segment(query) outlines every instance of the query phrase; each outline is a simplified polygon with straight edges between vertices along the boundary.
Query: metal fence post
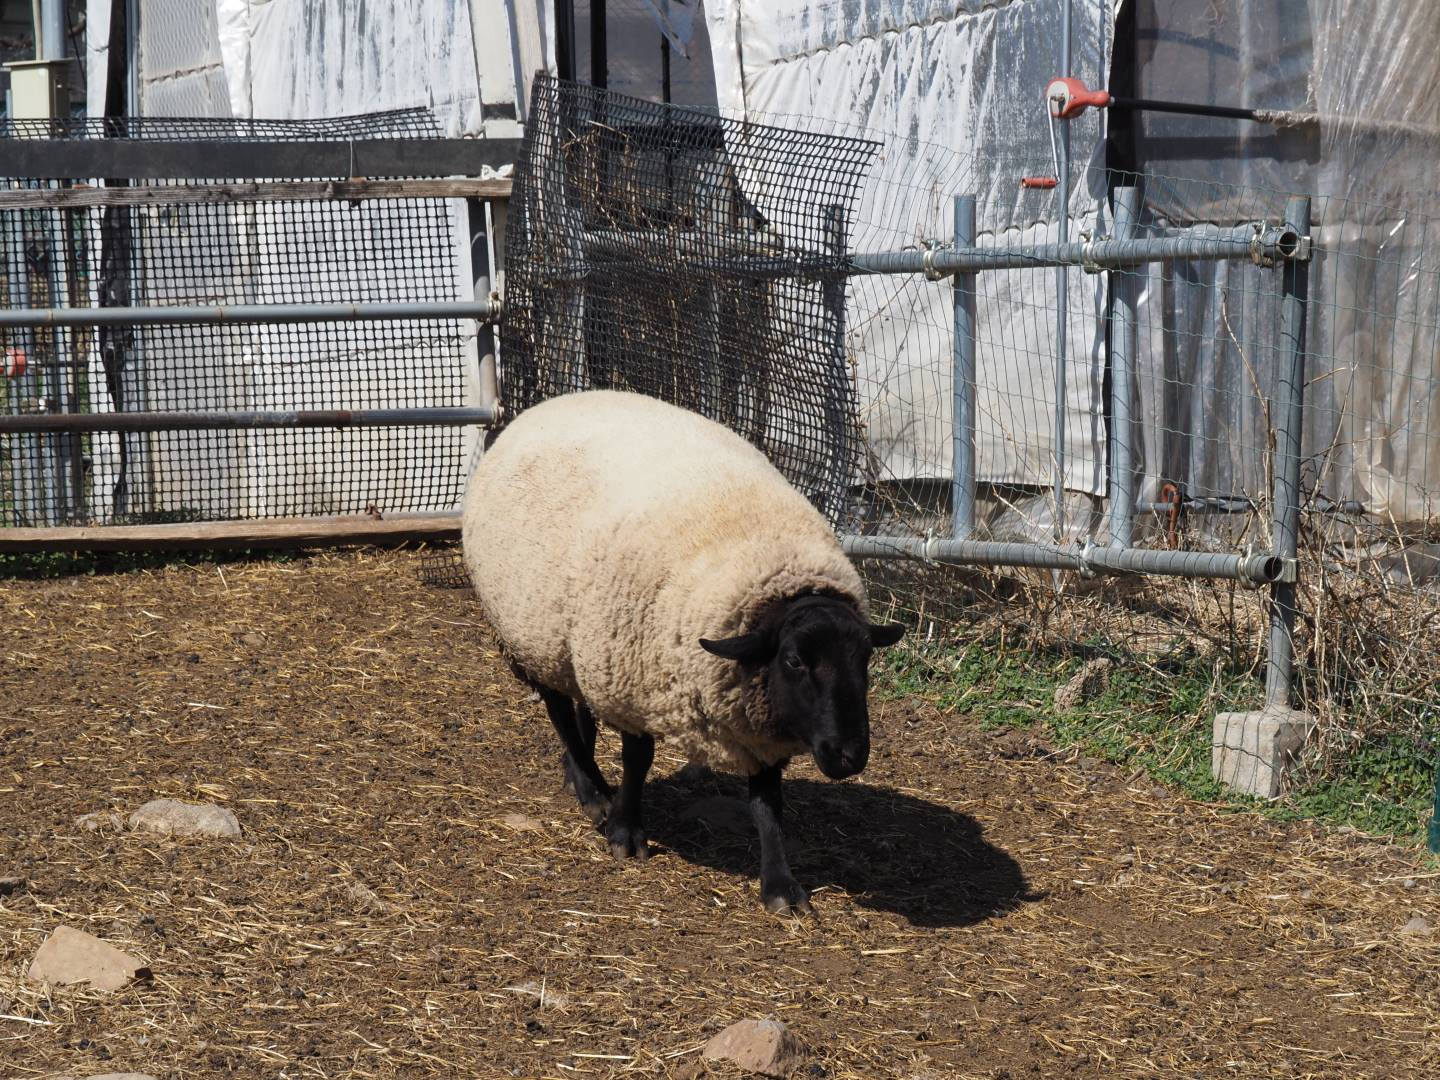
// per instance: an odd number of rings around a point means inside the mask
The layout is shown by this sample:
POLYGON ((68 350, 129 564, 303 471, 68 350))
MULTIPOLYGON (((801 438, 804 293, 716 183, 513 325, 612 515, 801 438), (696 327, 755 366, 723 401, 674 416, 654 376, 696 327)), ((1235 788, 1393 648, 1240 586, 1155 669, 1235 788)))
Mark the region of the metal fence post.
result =
MULTIPOLYGON (((975 527, 977 489, 976 482, 976 272, 955 272, 952 283, 954 322, 952 366, 952 538, 958 540, 970 539, 975 527)), ((957 251, 974 246, 976 229, 976 201, 973 195, 954 197, 954 244, 957 251)))
MULTIPOLYGON (((1272 424, 1275 435, 1272 507, 1272 553, 1286 563, 1286 570, 1272 588, 1269 615, 1269 644, 1266 674, 1266 705, 1290 708, 1292 695, 1293 657, 1300 492, 1301 441, 1306 364, 1306 321, 1308 297, 1308 254, 1302 246, 1294 258, 1286 259, 1283 268, 1280 379, 1272 405, 1272 424)), ((1287 201, 1285 218, 1303 240, 1310 232, 1311 205, 1309 197, 1294 197, 1287 201)))
MULTIPOLYGON (((1056 332, 1054 450, 1054 539, 1057 544, 1063 541, 1065 526, 1065 508, 1064 503, 1066 455, 1065 451, 1066 429, 1068 346, 1068 266, 1056 266, 1055 276, 1057 299, 1055 328, 1056 332)), ((1058 160, 1057 165, 1059 242, 1063 245, 1069 241, 1071 183, 1070 170, 1070 127, 1068 122, 1059 122, 1058 160)), ((1071 0, 1062 0, 1062 15, 1060 70, 1063 76, 1070 76, 1072 63, 1071 0)), ((1056 119, 1047 117, 1047 123, 1056 124, 1056 119)), ((1047 101, 1045 105, 1048 114, 1051 103, 1047 101)))
MULTIPOLYGON (((1130 547, 1133 539, 1134 473, 1133 375, 1138 342, 1134 275, 1144 270, 1138 267, 1110 270, 1111 304, 1110 348, 1111 380, 1110 491, 1109 525, 1110 543, 1118 547, 1130 547)), ((1140 200, 1137 186, 1122 186, 1114 190, 1114 233, 1117 241, 1133 240, 1138 224, 1140 200)))
POLYGON ((1427 846, 1431 852, 1440 853, 1440 765, 1437 765, 1434 800, 1431 820, 1428 831, 1427 846))
POLYGON ((835 268, 823 285, 824 302, 832 321, 832 356, 827 372, 829 384, 824 399, 825 426, 833 442, 829 448, 830 476, 821 479, 825 513, 837 524, 845 518, 847 493, 852 479, 852 441, 850 433, 850 414, 851 382, 848 355, 846 312, 847 280, 843 270, 848 248, 848 232, 844 205, 832 204, 824 207, 823 223, 827 254, 834 260, 835 268))

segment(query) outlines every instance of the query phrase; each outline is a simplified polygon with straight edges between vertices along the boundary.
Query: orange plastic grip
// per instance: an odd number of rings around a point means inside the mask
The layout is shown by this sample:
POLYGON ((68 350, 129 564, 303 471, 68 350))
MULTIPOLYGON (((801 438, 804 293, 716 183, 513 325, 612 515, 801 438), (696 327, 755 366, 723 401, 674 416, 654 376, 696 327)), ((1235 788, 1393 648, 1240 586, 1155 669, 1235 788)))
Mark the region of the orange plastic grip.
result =
POLYGON ((1089 90, 1082 81, 1074 78, 1060 77, 1051 80, 1046 89, 1045 96, 1051 117, 1063 119, 1072 119, 1082 114, 1086 108, 1105 108, 1111 103, 1111 97, 1107 90, 1089 90))

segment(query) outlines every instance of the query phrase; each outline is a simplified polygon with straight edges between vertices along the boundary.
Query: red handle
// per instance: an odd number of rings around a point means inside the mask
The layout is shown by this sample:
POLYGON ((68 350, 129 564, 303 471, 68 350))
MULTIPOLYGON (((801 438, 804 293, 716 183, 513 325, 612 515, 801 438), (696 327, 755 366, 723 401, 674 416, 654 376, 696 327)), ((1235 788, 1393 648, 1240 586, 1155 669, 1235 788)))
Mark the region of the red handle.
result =
POLYGON ((1048 189, 1055 188, 1058 183, 1058 178, 1047 176, 1024 176, 1021 180, 1021 187, 1031 189, 1048 189))
POLYGON ((1089 90, 1081 80, 1067 77, 1060 77, 1051 80, 1044 94, 1052 117, 1063 119, 1072 119, 1082 114, 1086 108, 1105 108, 1111 103, 1111 97, 1107 90, 1089 90))

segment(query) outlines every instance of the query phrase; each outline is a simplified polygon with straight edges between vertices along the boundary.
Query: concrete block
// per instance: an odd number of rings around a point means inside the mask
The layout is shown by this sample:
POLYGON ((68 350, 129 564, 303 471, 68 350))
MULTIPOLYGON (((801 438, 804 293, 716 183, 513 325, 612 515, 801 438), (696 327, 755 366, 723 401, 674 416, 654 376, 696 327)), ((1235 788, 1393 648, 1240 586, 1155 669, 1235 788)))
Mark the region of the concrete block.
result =
POLYGON ((1281 794, 1287 770, 1291 767, 1315 726, 1315 721, 1308 713, 1279 706, 1268 706, 1258 711, 1218 713, 1214 721, 1212 743, 1212 776, 1232 789, 1242 793, 1272 800, 1281 794))

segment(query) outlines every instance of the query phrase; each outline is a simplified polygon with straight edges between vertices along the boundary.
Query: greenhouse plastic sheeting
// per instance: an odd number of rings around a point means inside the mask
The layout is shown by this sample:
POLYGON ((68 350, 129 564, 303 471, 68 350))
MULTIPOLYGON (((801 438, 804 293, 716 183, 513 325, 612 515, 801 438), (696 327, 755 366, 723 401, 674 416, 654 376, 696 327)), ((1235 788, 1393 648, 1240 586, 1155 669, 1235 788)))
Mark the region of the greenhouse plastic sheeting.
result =
MULTIPOLYGON (((1275 215, 1287 192, 1312 194, 1316 256, 1312 268, 1304 484, 1336 500, 1358 500, 1371 513, 1405 524, 1435 520, 1440 487, 1440 284, 1435 167, 1440 145, 1440 21, 1432 5, 1392 0, 1236 0, 1214 6, 1172 2, 1137 7, 1137 94, 1151 98, 1290 110, 1319 119, 1282 126, 1151 113, 1144 117, 1137 144, 1150 212, 1157 220, 1234 222, 1263 211, 1275 215), (1175 184, 1175 175, 1201 181, 1175 184)), ((1164 452, 1146 454, 1152 482, 1165 470, 1197 495, 1255 494, 1267 488, 1263 454, 1232 460, 1215 449, 1225 433, 1256 423, 1259 403, 1239 382, 1249 380, 1235 340, 1223 331, 1171 337, 1168 357, 1158 341, 1140 351, 1148 385, 1170 389, 1143 401, 1150 446, 1163 436, 1164 452), (1182 394, 1186 420, 1173 421, 1182 394)), ((1160 327, 1162 309, 1240 311, 1244 298, 1226 266, 1199 264, 1152 272, 1140 309, 1141 326, 1160 327)), ((1275 340, 1273 313, 1250 331, 1251 341, 1275 340)), ((1273 365, 1261 363, 1254 375, 1266 395, 1276 381, 1273 365)))
MULTIPOLYGON (((780 0, 766 5, 713 0, 706 4, 721 107, 760 119, 868 134, 886 143, 881 160, 866 182, 850 240, 855 251, 892 250, 952 236, 952 196, 975 194, 980 242, 1045 242, 1059 239, 1056 192, 1021 188, 1020 176, 1055 172, 1042 89, 1060 70, 1062 0, 1014 0, 1010 3, 922 0, 859 5, 828 0, 780 0)), ((881 475, 900 480, 949 476, 952 312, 949 288, 914 278, 858 279, 852 289, 849 336, 868 439, 881 475)), ((978 472, 983 482, 1050 485, 1054 467, 1055 274, 1052 269, 981 275, 978 317, 978 472)), ((1105 447, 1102 401, 1104 292, 1093 277, 1070 273, 1065 484, 1078 491, 1103 494, 1105 447)), ((1100 121, 1093 113, 1071 124, 1072 235, 1099 227, 1104 189, 1089 182, 1102 145, 1100 121)), ((1096 0, 1072 0, 1073 72, 1093 85, 1102 82, 1112 40, 1108 5, 1096 0)))

